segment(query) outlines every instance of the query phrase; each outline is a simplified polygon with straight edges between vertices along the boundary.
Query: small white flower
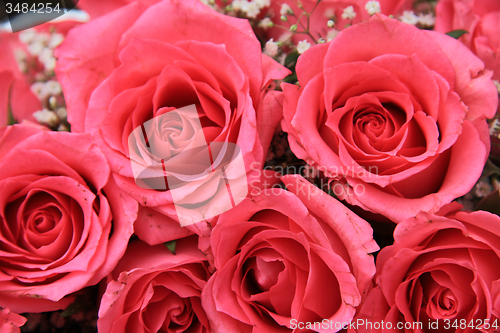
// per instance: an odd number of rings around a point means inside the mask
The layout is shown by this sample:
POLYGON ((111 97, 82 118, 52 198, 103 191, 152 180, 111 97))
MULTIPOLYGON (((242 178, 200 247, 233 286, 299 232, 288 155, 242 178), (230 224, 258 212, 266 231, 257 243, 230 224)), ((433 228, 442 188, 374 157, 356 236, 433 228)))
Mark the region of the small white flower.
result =
POLYGON ((284 3, 285 4, 282 4, 280 11, 280 15, 287 15, 287 14, 291 15, 293 14, 293 10, 292 9, 288 4, 284 3))
POLYGON ((63 35, 58 33, 55 33, 51 35, 49 42, 49 47, 54 48, 55 48, 61 44, 64 39, 64 37, 63 35))
POLYGON ((426 14, 420 13, 418 16, 418 21, 421 26, 429 28, 434 26, 435 22, 435 19, 433 15, 431 14, 426 14))
POLYGON ((333 28, 335 24, 336 23, 332 20, 328 20, 327 25, 329 28, 333 28))
POLYGON ((34 56, 38 56, 43 49, 45 48, 45 44, 41 42, 33 41, 35 42, 30 43, 27 47, 29 53, 34 56))
POLYGON ((66 120, 67 116, 67 112, 66 108, 62 107, 60 108, 56 111, 56 113, 59 119, 64 120, 66 120))
POLYGON ((43 63, 54 57, 53 49, 49 48, 50 47, 46 47, 42 49, 38 55, 38 57, 39 61, 43 63))
POLYGON ((49 110, 45 109, 41 110, 43 111, 38 111, 33 113, 33 117, 41 124, 46 124, 52 127, 56 125, 59 121, 57 115, 53 112, 49 110))
POLYGON ((45 89, 44 90, 45 84, 42 82, 35 82, 35 83, 31 85, 31 91, 41 100, 45 99, 45 98, 49 96, 45 95, 46 92, 45 89))
POLYGON ((327 42, 328 42, 334 39, 340 32, 340 31, 336 29, 332 29, 328 31, 326 38, 327 38, 327 42))
POLYGON ((263 29, 267 29, 273 26, 273 23, 271 19, 267 17, 265 18, 259 22, 258 26, 263 29))
POLYGON ((379 2, 375 0, 371 0, 366 3, 365 8, 370 15, 373 15, 377 13, 381 12, 381 7, 379 2))
POLYGON ((53 96, 58 95, 62 93, 62 88, 59 82, 54 80, 51 80, 46 82, 43 88, 48 97, 49 96, 53 96))
POLYGON ((30 44, 34 39, 37 33, 36 32, 34 29, 27 29, 29 30, 25 30, 19 33, 19 39, 22 43, 26 44, 30 44))
POLYGON ((256 3, 254 2, 249 2, 245 9, 243 10, 242 11, 246 13, 246 17, 249 18, 255 19, 260 13, 260 9, 256 3))
POLYGON ((324 12, 323 14, 325 18, 331 19, 335 18, 335 12, 333 8, 327 8, 324 12))
POLYGON ((347 19, 351 20, 355 18, 356 16, 356 14, 354 10, 353 6, 347 6, 343 11, 342 17, 343 19, 347 19))
POLYGON ((254 1, 259 8, 260 9, 270 6, 270 0, 254 0, 254 1))
POLYGON ((236 11, 240 11, 249 4, 247 0, 234 0, 231 5, 234 10, 236 11))
POLYGON ((20 71, 24 73, 25 72, 27 71, 27 55, 23 50, 19 49, 15 49, 14 52, 14 56, 18 65, 20 71))
POLYGON ((306 40, 302 40, 304 41, 299 41, 297 45, 297 50, 299 54, 301 54, 308 50, 311 46, 311 44, 306 40))
POLYGON ((264 53, 272 57, 275 57, 278 53, 278 43, 274 42, 272 37, 270 40, 266 42, 264 50, 264 53))
POLYGON ((411 11, 404 11, 402 16, 399 17, 400 21, 401 21, 408 24, 415 25, 419 22, 419 21, 418 17, 414 14, 414 12, 410 10, 411 11))

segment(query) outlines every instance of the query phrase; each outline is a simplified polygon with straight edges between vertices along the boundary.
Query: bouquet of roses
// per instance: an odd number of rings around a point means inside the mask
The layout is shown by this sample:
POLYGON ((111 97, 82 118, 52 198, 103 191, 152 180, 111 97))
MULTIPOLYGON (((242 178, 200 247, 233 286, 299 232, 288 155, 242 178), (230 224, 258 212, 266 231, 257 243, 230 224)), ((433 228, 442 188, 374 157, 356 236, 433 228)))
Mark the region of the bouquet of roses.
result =
POLYGON ((0 332, 235 332, 493 332, 500 331, 500 172, 498 106, 500 87, 500 3, 496 0, 134 0, 81 1, 49 3, 5 0, 0 46, 0 332))

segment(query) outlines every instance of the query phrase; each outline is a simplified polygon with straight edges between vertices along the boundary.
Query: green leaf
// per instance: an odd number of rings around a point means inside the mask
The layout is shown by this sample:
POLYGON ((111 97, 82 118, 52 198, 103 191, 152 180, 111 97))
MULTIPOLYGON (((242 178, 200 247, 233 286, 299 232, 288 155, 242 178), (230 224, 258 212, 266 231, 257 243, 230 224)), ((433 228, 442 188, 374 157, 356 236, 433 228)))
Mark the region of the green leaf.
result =
POLYGON ((63 312, 58 315, 61 317, 68 317, 77 313, 82 312, 86 310, 88 306, 88 298, 86 295, 82 294, 78 294, 75 299, 63 312))
POLYGON ((445 34, 449 36, 450 36, 456 39, 460 38, 463 35, 470 32, 466 31, 468 30, 458 29, 456 30, 451 31, 445 34))
POLYGON ((297 82, 298 80, 297 75, 295 72, 291 74, 284 78, 284 82, 288 83, 292 83, 292 84, 297 82))
POLYGON ((284 63, 287 68, 294 68, 295 66, 295 64, 299 56, 299 54, 296 50, 292 52, 291 52, 286 56, 285 61, 284 63))
POLYGON ((166 242, 165 245, 170 252, 175 255, 176 253, 175 254, 176 246, 176 241, 174 240, 175 241, 166 242))

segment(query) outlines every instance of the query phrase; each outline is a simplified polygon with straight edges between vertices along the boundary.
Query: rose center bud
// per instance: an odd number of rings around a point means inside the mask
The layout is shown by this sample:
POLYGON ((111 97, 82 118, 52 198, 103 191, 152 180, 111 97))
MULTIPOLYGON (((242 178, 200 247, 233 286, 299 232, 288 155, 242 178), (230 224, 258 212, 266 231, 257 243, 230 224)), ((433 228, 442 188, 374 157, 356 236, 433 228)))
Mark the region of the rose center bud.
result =
POLYGON ((279 273, 283 271, 285 267, 282 261, 278 260, 267 261, 259 257, 254 258, 250 258, 248 262, 247 261, 248 266, 247 270, 246 283, 249 289, 250 293, 254 295, 260 293, 268 291, 273 286, 278 282, 279 273))
POLYGON ((448 315, 453 314, 455 313, 457 309, 456 298, 452 291, 444 287, 442 287, 436 298, 438 306, 441 311, 442 315, 448 315))

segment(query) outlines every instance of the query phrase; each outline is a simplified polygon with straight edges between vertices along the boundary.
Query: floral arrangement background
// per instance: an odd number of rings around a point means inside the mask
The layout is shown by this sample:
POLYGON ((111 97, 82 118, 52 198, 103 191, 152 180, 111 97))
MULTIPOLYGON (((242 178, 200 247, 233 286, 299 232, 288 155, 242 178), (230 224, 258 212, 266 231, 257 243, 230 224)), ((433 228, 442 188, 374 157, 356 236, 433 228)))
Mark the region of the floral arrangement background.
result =
POLYGON ((498 99, 500 92, 500 2, 493 0, 358 0, 138 0, 78 1, 78 7, 56 20, 16 33, 0 32, 0 332, 297 332, 380 331, 431 332, 500 331, 500 168, 498 99), (138 176, 132 161, 162 160, 158 167, 138 176), (202 212, 203 219, 184 224, 180 209, 202 212), (232 194, 232 207, 221 209, 222 191, 232 194), (193 105, 196 121, 176 111, 193 105), (131 141, 131 133, 141 128, 145 138, 131 141), (238 167, 230 167, 236 156, 242 160, 238 167), (208 166, 199 156, 210 156, 208 166))

